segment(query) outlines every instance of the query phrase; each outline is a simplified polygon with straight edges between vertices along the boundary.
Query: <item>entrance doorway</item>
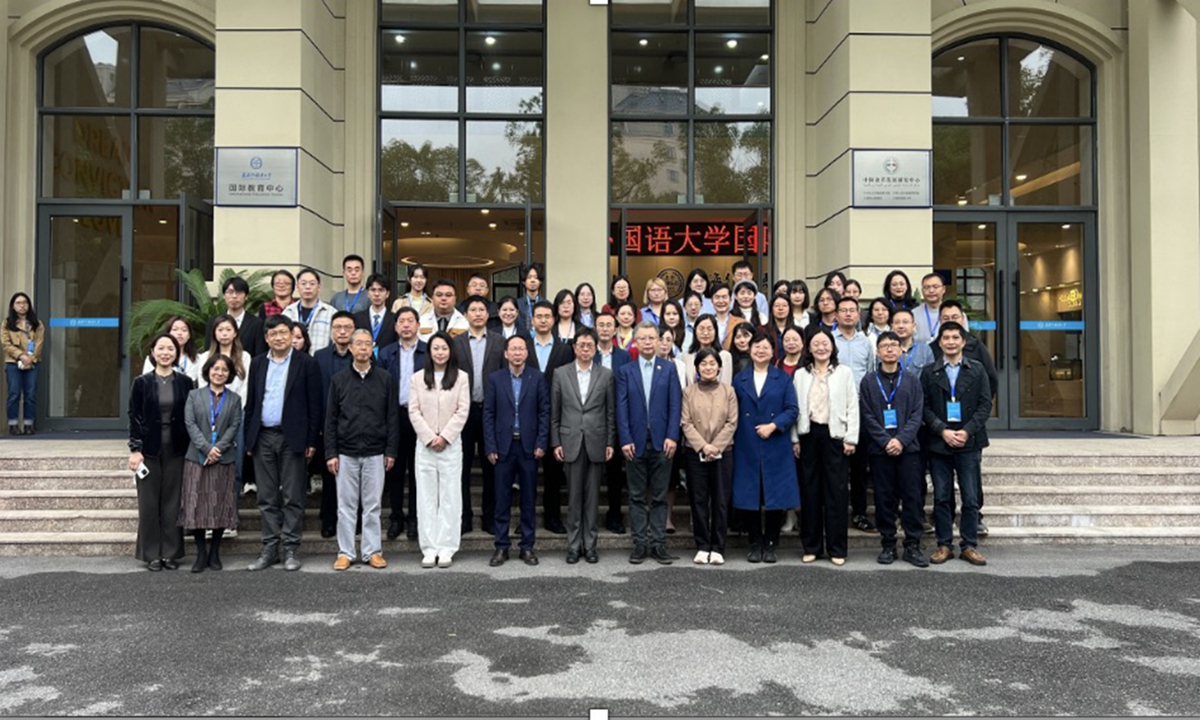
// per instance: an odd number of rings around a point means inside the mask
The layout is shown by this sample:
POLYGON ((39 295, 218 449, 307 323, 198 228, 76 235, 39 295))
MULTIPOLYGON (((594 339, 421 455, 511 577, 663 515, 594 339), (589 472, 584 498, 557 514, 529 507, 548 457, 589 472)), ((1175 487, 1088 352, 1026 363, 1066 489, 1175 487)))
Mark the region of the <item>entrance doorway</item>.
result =
POLYGON ((999 377, 996 408, 990 426, 999 429, 1098 429, 1098 309, 1095 297, 1098 280, 1095 219, 1092 213, 937 213, 934 225, 934 267, 948 286, 947 297, 956 297, 966 309, 970 331, 991 351, 999 377))

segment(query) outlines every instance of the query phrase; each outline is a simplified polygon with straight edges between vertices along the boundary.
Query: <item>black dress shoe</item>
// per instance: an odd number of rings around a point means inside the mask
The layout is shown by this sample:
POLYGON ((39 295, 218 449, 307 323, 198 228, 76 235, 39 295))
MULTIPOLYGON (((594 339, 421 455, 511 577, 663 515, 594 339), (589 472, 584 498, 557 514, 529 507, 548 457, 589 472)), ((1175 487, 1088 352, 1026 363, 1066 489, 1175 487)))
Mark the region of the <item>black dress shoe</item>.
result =
POLYGON ((884 547, 877 557, 877 563, 882 564, 892 564, 896 559, 896 552, 895 547, 884 547))
POLYGON ((863 532, 872 533, 877 533, 878 531, 875 525, 864 515, 856 515, 851 520, 851 524, 857 529, 863 532))
POLYGON ((586 552, 585 557, 586 562, 590 564, 596 564, 598 561, 598 555, 597 550, 593 549, 586 552))
POLYGON ((506 549, 496 549, 488 564, 492 567, 498 567, 504 564, 509 558, 509 551, 506 549))
POLYGON ((544 524, 544 528, 549 532, 560 535, 564 535, 568 532, 560 519, 547 519, 544 524))
POLYGON ((328 539, 334 537, 336 534, 336 524, 323 524, 320 533, 322 538, 328 539))
POLYGON ((406 537, 410 540, 418 540, 418 520, 408 520, 406 527, 406 537))
POLYGON ((919 547, 905 547, 903 555, 903 560, 919 568, 925 568, 929 567, 929 561, 919 547))
POLYGON ((648 556, 648 552, 646 546, 642 545, 636 545, 629 557, 629 562, 632 564, 641 564, 648 556))
POLYGON ((539 560, 535 552, 531 549, 529 550, 522 550, 519 555, 519 559, 527 565, 530 566, 536 566, 539 564, 539 560))
POLYGON ((567 564, 577 564, 580 559, 580 553, 575 550, 570 550, 567 554, 566 559, 567 564))
POLYGON ((162 570, 163 565, 161 559, 157 559, 150 561, 147 565, 147 570, 154 572, 158 572, 162 570))
POLYGON ((389 523, 386 535, 387 540, 392 541, 396 540, 403 531, 403 523, 398 520, 393 520, 389 523))
POLYGON ((191 573, 199 573, 208 568, 208 557, 207 552, 198 554, 194 563, 191 569, 191 573))
POLYGON ((762 562, 763 556, 762 548, 757 545, 752 545, 747 557, 749 563, 757 563, 755 564, 762 562))
POLYGON ((622 535, 627 532, 625 525, 618 519, 616 520, 611 520, 607 521, 605 526, 606 530, 615 534, 622 535))
POLYGON ((777 560, 774 543, 768 543, 764 550, 762 559, 764 563, 773 564, 777 562, 777 560))
POLYGON ((656 546, 650 550, 650 557, 652 558, 660 564, 665 565, 673 564, 672 557, 668 554, 663 546, 656 546))
POLYGON ((169 570, 175 570, 179 568, 178 562, 172 559, 162 559, 162 568, 169 570))

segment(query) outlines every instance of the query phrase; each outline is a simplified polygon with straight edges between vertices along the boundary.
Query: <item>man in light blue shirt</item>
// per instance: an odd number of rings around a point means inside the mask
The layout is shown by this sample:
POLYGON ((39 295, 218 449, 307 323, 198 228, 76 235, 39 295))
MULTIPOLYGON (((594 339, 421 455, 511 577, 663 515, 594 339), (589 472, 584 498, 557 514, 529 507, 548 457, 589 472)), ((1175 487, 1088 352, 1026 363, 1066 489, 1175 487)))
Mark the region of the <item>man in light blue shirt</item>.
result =
MULTIPOLYGON (((860 313, 858 300, 846 295, 837 302, 837 330, 834 334, 838 364, 850 367, 856 388, 860 387, 864 377, 876 369, 875 346, 859 327, 860 313)), ((865 532, 876 532, 875 524, 867 517, 868 454, 864 451, 849 456, 851 501, 851 525, 865 532)), ((868 437, 863 423, 856 443, 856 447, 865 448, 868 437)))
POLYGON ((418 340, 420 318, 418 312, 410 307, 404 307, 397 311, 395 326, 398 341, 380 350, 379 365, 390 372, 398 388, 400 437, 400 451, 392 470, 385 474, 385 486, 390 505, 390 520, 386 535, 388 540, 395 540, 403 531, 411 541, 417 539, 417 509, 415 487, 415 455, 416 435, 408 415, 409 395, 413 374, 423 370, 426 354, 426 346, 418 340), (404 495, 406 487, 409 493, 407 517, 404 508, 404 495))

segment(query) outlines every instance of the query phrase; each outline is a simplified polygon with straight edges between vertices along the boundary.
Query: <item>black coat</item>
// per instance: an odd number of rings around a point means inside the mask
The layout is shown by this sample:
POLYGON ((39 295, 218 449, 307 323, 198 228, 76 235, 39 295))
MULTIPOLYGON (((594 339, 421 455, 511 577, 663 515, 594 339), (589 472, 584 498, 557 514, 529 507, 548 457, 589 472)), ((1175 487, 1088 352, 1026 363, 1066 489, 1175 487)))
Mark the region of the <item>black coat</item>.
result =
MULTIPOLYGON (((486 395, 487 379, 492 373, 505 367, 506 363, 504 352, 506 342, 502 335, 488 331, 486 335, 481 383, 486 395)), ((474 367, 470 344, 470 332, 459 334, 452 339, 452 346, 457 359, 459 368, 465 371, 470 381, 470 387, 474 388, 474 367)))
MULTIPOLYGON (((988 377, 992 395, 999 393, 997 372, 989 350, 977 337, 968 332, 964 332, 965 343, 963 350, 963 356, 970 360, 979 362, 988 377)), ((930 341, 929 346, 936 362, 940 363, 942 359, 942 350, 935 339, 930 341)))
POLYGON ((324 451, 326 460, 336 458, 339 454, 354 457, 367 457, 381 454, 394 458, 398 456, 400 440, 398 394, 395 389, 391 375, 384 369, 372 366, 365 379, 352 365, 334 376, 326 401, 327 409, 324 421, 324 451))
POLYGON ((557 368, 574 360, 575 356, 572 344, 561 342, 558 338, 554 339, 552 349, 545 367, 540 367, 533 338, 527 334, 525 337, 528 351, 527 365, 541 371, 545 377, 548 387, 552 380, 554 372, 557 368))
MULTIPOLYGON (((400 385, 400 364, 399 360, 400 344, 396 342, 380 350, 378 365, 389 372, 393 379, 393 385, 396 389, 398 398, 400 385)), ((413 357, 413 367, 412 371, 414 375, 423 369, 427 354, 427 344, 418 340, 413 357)))
MULTIPOLYGON (((159 405, 158 383, 152 371, 135 378, 131 386, 128 409, 129 421, 129 449, 133 452, 140 452, 147 457, 156 457, 162 452, 162 423, 159 405)), ((191 377, 175 371, 173 378, 174 388, 174 405, 171 418, 172 451, 181 456, 187 452, 190 442, 185 420, 187 399, 195 384, 191 377)))
POLYGON ((924 369, 921 376, 924 398, 924 419, 929 431, 929 450, 934 453, 945 454, 978 451, 988 446, 986 424, 992 409, 992 393, 988 378, 980 363, 964 357, 956 386, 956 399, 961 405, 963 422, 946 422, 946 403, 951 399, 951 390, 944 364, 940 361, 924 369), (944 429, 965 430, 968 434, 968 440, 964 448, 950 448, 943 439, 941 434, 944 429))
MULTIPOLYGON (((919 451, 918 433, 924 420, 924 398, 921 377, 916 371, 901 371, 899 385, 895 390, 892 407, 897 413, 897 429, 885 429, 883 413, 887 406, 874 372, 864 375, 859 389, 860 409, 860 426, 866 439, 866 451, 871 454, 885 454, 884 448, 893 437, 899 439, 906 453, 919 451)), ((883 384, 885 390, 891 391, 885 378, 883 384)))
MULTIPOLYGON (((390 309, 385 307, 385 311, 383 315, 379 332, 374 341, 379 353, 386 347, 396 342, 397 338, 395 329, 396 315, 390 309)), ((371 312, 369 308, 354 314, 356 328, 371 331, 371 312)))
MULTIPOLYGON (((317 361, 304 352, 292 351, 290 364, 285 385, 281 429, 289 449, 295 454, 303 454, 308 447, 316 448, 322 423, 323 404, 321 379, 317 361)), ((262 425, 262 406, 265 394, 269 354, 253 357, 248 381, 245 422, 245 449, 253 453, 262 425)))
MULTIPOLYGON (((238 336, 244 351, 250 354, 251 358, 267 352, 268 348, 265 338, 263 320, 247 311, 241 319, 238 336)), ((215 318, 211 318, 207 323, 204 338, 210 337, 215 318)))

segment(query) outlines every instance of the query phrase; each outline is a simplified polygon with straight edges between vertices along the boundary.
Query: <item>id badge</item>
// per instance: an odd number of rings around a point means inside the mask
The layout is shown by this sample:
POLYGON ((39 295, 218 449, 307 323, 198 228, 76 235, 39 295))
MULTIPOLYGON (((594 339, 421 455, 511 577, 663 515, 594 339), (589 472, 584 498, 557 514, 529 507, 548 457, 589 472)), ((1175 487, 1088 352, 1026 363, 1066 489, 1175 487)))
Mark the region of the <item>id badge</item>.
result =
POLYGON ((962 422, 961 402, 948 401, 946 404, 946 412, 947 422, 962 422))
POLYGON ((885 409, 883 412, 884 429, 898 429, 898 421, 897 410, 893 409, 885 409))
POLYGON ((27 353, 31 355, 35 352, 36 344, 34 341, 30 341, 27 345, 27 353))

